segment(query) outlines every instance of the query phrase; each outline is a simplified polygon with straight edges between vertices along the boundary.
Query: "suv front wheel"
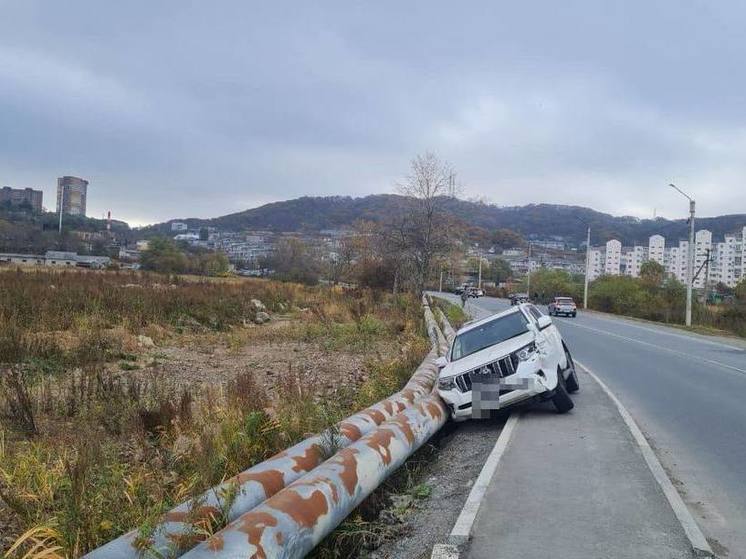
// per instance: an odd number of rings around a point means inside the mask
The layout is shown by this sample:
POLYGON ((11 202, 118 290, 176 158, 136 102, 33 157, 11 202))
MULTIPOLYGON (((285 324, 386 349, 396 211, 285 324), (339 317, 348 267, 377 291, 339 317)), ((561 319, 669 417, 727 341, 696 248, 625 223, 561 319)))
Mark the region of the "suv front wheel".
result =
POLYGON ((569 350, 565 347, 564 349, 567 362, 567 367, 566 371, 569 371, 566 381, 566 388, 569 393, 573 393, 578 391, 580 387, 574 362, 570 354, 569 350))
POLYGON ((559 413, 565 413, 573 409, 574 405, 568 393, 564 376, 562 370, 558 367, 557 373, 558 377, 558 381, 552 401, 555 407, 559 413))

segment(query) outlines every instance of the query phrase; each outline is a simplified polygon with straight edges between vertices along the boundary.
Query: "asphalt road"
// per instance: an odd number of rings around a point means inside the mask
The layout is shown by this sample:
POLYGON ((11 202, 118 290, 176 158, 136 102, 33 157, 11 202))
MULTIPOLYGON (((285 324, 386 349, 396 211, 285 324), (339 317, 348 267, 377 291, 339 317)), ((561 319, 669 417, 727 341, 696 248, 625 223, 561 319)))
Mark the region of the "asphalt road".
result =
MULTIPOLYGON (((718 555, 746 559, 746 346, 739 341, 701 336, 662 326, 580 311, 576 318, 554 318, 574 357, 598 375, 612 390, 632 414, 644 432, 718 555)), ((491 312, 508 308, 508 301, 485 297, 469 303, 491 312)))

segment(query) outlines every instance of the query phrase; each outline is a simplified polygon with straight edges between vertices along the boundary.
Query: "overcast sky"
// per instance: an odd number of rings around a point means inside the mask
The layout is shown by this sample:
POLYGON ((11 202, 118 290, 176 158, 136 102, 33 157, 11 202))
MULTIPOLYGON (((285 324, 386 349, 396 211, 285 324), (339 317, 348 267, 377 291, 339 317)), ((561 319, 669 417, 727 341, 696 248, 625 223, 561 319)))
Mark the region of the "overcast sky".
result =
POLYGON ((43 188, 46 207, 53 207, 56 176, 70 174, 89 179, 89 215, 98 216, 110 208, 114 216, 137 224, 188 216, 211 217, 301 195, 357 195, 391 192, 414 155, 430 149, 454 165, 466 195, 505 205, 545 202, 583 205, 618 215, 681 217, 687 210, 686 201, 665 185, 673 181, 696 196, 700 215, 746 212, 746 4, 738 1, 614 1, 355 2, 152 1, 0 0, 0 185, 43 188))

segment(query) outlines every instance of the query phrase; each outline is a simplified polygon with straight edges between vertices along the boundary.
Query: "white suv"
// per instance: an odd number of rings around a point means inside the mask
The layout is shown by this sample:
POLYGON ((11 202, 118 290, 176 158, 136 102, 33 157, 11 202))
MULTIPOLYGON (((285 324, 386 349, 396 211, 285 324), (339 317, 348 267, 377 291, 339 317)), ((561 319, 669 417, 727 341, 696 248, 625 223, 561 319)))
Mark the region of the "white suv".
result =
POLYGON ((438 364, 441 368, 438 385, 439 394, 449 407, 453 420, 489 417, 489 410, 500 409, 532 399, 551 400, 560 414, 569 411, 574 405, 568 394, 579 389, 578 378, 571 355, 559 332, 548 317, 532 304, 521 304, 498 314, 464 325, 457 333, 446 357, 439 358, 438 364))

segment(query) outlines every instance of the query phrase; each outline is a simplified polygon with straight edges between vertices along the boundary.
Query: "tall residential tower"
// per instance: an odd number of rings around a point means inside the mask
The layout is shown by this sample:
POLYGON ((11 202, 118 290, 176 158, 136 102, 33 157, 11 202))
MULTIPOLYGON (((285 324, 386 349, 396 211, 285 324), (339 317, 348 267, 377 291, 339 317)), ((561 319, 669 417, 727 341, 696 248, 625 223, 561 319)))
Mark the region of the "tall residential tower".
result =
POLYGON ((86 216, 86 202, 88 181, 74 176, 65 176, 57 178, 57 211, 65 214, 86 216))

